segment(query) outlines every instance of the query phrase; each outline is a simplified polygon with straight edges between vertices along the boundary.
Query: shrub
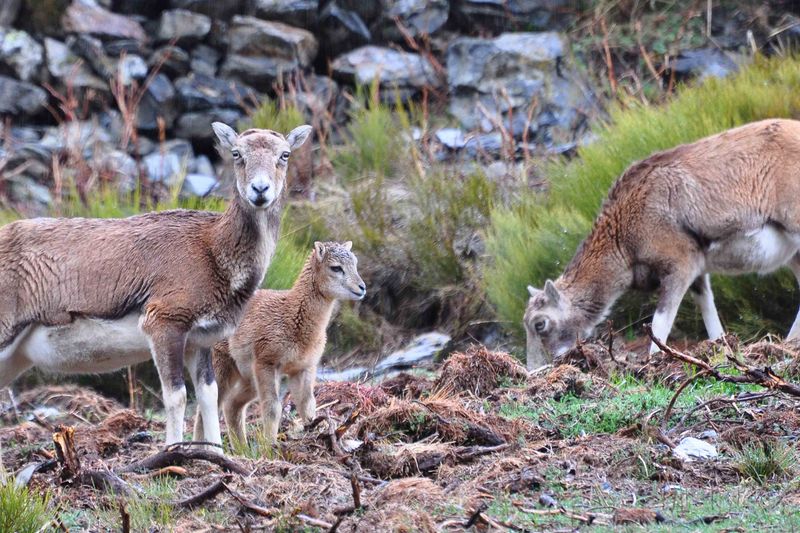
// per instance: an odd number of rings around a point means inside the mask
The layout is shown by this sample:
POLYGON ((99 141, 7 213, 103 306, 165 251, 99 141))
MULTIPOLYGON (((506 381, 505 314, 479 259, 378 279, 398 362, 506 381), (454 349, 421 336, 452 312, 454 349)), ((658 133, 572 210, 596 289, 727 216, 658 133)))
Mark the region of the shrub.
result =
POLYGON ((15 484, 12 479, 5 480, 0 477, 0 531, 20 533, 34 533, 42 530, 45 525, 52 518, 52 514, 49 510, 49 495, 41 496, 32 492, 26 487, 20 487, 15 484))
MULTIPOLYGON (((608 121, 595 129, 596 141, 580 148, 574 160, 561 159, 546 165, 544 171, 550 182, 550 193, 546 199, 533 192, 527 192, 513 207, 499 207, 493 212, 487 245, 492 261, 486 270, 485 281, 489 298, 501 318, 517 333, 522 333, 521 319, 527 299, 526 284, 541 286, 547 278, 555 278, 560 274, 589 230, 609 187, 628 165, 657 151, 695 140, 747 122, 773 117, 795 117, 800 111, 800 61, 793 59, 772 59, 756 58, 753 65, 727 79, 711 79, 698 86, 682 88, 671 102, 663 106, 649 107, 638 104, 612 110, 608 121)), ((752 334, 765 326, 788 326, 792 314, 784 311, 797 305, 792 302, 795 284, 790 274, 782 273, 766 280, 750 276, 714 279, 715 294, 722 317, 731 320, 730 328, 744 334, 752 334), (752 297, 756 285, 759 293, 752 297)), ((626 298, 618 309, 631 313, 631 302, 638 304, 640 300, 626 298)))

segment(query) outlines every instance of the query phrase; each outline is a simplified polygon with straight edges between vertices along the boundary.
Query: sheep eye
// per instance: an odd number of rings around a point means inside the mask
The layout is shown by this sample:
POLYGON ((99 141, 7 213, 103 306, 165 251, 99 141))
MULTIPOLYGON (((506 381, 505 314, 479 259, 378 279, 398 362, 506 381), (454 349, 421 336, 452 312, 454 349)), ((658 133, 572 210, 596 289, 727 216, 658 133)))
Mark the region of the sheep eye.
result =
POLYGON ((280 158, 282 161, 286 161, 289 159, 290 153, 291 152, 286 151, 281 154, 280 158))
POLYGON ((330 270, 336 273, 343 273, 343 270, 341 266, 332 266, 331 265, 330 270))
POLYGON ((241 156, 240 151, 236 149, 233 149, 231 152, 234 159, 239 159, 241 156))
POLYGON ((536 332, 541 334, 542 333, 546 330, 547 326, 547 321, 545 320, 540 320, 534 323, 534 328, 536 332))

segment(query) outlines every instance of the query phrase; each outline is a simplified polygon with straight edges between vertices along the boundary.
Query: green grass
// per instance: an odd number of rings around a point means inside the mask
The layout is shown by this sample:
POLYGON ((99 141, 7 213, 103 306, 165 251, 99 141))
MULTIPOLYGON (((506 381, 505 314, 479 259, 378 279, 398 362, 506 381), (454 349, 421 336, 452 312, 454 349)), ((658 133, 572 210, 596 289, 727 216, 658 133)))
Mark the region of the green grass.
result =
POLYGON ((295 106, 284 101, 283 103, 272 99, 267 98, 258 108, 252 116, 246 121, 239 125, 239 132, 251 127, 276 131, 285 135, 298 126, 305 124, 306 120, 302 112, 295 106))
MULTIPOLYGON (((645 106, 638 104, 612 109, 609 121, 595 127, 596 141, 578 149, 578 156, 572 160, 558 160, 544 167, 551 189, 546 198, 534 192, 525 193, 514 206, 495 208, 487 240, 487 247, 492 260, 486 270, 485 279, 488 296, 500 317, 517 334, 522 334, 521 320, 527 300, 526 284, 541 286, 546 279, 558 277, 587 233, 610 186, 628 165, 657 151, 695 140, 747 122, 774 117, 797 117, 800 113, 800 62, 796 59, 756 59, 752 66, 727 79, 711 79, 700 85, 681 89, 670 103, 662 106, 645 106)), ((714 279, 716 299, 723 318, 733 330, 751 334, 764 328, 786 328, 792 318, 784 310, 795 307, 792 274, 782 273, 765 279, 753 276, 714 279)), ((641 300, 627 298, 631 307, 637 307, 641 300)))
POLYGON ((795 449, 782 441, 769 441, 765 440, 757 443, 746 445, 743 449, 735 453, 733 458, 737 469, 743 477, 751 479, 760 485, 764 485, 774 480, 789 477, 796 469, 798 457, 795 449))
POLYGON ((31 491, 26 487, 17 487, 12 479, 4 480, 4 476, 0 476, 0 531, 19 533, 35 533, 41 530, 53 517, 52 513, 49 509, 49 502, 50 498, 48 494, 42 496, 31 491))

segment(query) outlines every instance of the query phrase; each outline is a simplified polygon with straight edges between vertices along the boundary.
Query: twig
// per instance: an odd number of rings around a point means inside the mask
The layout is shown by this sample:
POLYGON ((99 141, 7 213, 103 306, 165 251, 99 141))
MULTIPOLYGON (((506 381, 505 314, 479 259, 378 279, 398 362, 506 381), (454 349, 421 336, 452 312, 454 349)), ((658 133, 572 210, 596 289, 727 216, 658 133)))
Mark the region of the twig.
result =
POLYGON ((226 481, 230 481, 230 476, 226 476, 218 480, 206 489, 195 495, 191 496, 176 503, 177 507, 191 508, 217 496, 220 493, 226 490, 226 481))
POLYGON ((318 519, 309 516, 304 514, 298 514, 294 516, 300 520, 312 526, 317 527, 325 528, 329 530, 334 527, 334 524, 318 519))
POLYGON ((696 412, 705 408, 715 403, 721 403, 732 404, 744 402, 754 401, 774 396, 778 393, 771 390, 771 392, 759 393, 737 398, 713 398, 693 408, 683 416, 676 426, 676 428, 683 426, 684 422, 696 412))
POLYGON ((612 91, 612 95, 616 95, 617 91, 617 84, 614 67, 609 45, 609 37, 606 23, 605 16, 601 16, 600 21, 601 29, 603 33, 603 38, 602 43, 605 56, 605 60, 608 71, 608 77, 610 85, 612 91))
POLYGON ((360 509, 362 507, 361 500, 361 491, 359 482, 355 472, 352 472, 350 477, 354 506, 356 510, 360 509))
POLYGON ((682 391, 690 384, 697 379, 708 374, 708 370, 702 370, 702 371, 686 379, 677 389, 670 401, 664 413, 661 426, 665 430, 671 414, 674 405, 682 391))
POLYGON ((119 502, 119 508, 121 519, 121 527, 122 533, 130 533, 130 513, 127 511, 124 500, 120 499, 119 502))
POLYGON ((271 510, 260 506, 246 499, 240 493, 233 489, 226 483, 223 481, 223 488, 228 491, 234 499, 236 499, 242 506, 258 515, 263 516, 268 518, 272 518, 274 514, 271 510))

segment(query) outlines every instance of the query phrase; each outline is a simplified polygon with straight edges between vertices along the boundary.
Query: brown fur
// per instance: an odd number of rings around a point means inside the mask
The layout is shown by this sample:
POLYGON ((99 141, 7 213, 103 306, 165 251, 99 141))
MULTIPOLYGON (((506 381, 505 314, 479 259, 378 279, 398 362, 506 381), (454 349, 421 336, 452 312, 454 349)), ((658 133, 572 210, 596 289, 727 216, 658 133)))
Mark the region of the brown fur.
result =
MULTIPOLYGON (((210 364, 210 346, 235 327, 244 305, 261 282, 275 248, 283 202, 282 192, 286 169, 284 153, 291 143, 281 135, 253 130, 244 140, 228 127, 217 123, 214 127, 226 147, 242 152, 235 162, 236 184, 239 192, 223 214, 184 210, 150 213, 123 219, 36 219, 13 222, 0 229, 0 387, 8 384, 22 371, 31 366, 31 356, 18 352, 30 332, 58 326, 46 333, 51 340, 76 335, 78 318, 82 324, 98 319, 116 321, 130 315, 139 317, 140 335, 150 342, 150 350, 118 346, 122 367, 127 359, 153 356, 158 368, 168 413, 167 438, 180 440, 177 414, 182 421, 185 393, 183 379, 184 351, 196 386, 211 387, 216 405, 216 391, 210 364), (267 203, 260 194, 258 210, 249 198, 256 196, 249 188, 269 175, 274 201, 267 203)), ((94 346, 94 341, 82 339, 81 360, 53 361, 49 369, 59 371, 95 371, 90 362, 102 361, 105 369, 114 368, 114 355, 94 346)), ((305 138, 310 127, 295 129, 292 139, 305 138)))
MULTIPOLYGON (((589 235, 561 276, 543 291, 530 288, 531 296, 525 318, 530 352, 561 352, 577 338, 589 334, 623 292, 630 288, 659 291, 659 305, 654 324, 658 336, 665 339, 683 294, 692 286, 710 333, 720 329, 707 276, 709 272, 739 273, 772 271, 783 263, 800 270, 798 256, 770 261, 758 259, 761 244, 752 234, 785 237, 789 252, 800 237, 800 166, 800 122, 789 120, 770 120, 753 123, 659 153, 630 166, 612 187, 589 235), (546 330, 542 335, 535 330, 537 324, 546 330)), ((795 326, 789 336, 800 332, 795 326)))
POLYGON ((280 414, 279 385, 282 377, 287 376, 292 397, 303 420, 307 422, 313 418, 316 408, 313 392, 317 367, 326 343, 326 330, 337 299, 362 299, 366 290, 356 268, 356 259, 350 250, 350 243, 317 243, 292 289, 287 291, 259 290, 246 306, 244 318, 236 331, 228 340, 218 343, 213 349, 213 363, 219 386, 219 403, 223 410, 229 430, 241 443, 245 440, 244 417, 245 406, 258 396, 261 402, 265 435, 272 441, 276 439, 280 414), (333 272, 331 268, 341 268, 343 272, 333 272))

